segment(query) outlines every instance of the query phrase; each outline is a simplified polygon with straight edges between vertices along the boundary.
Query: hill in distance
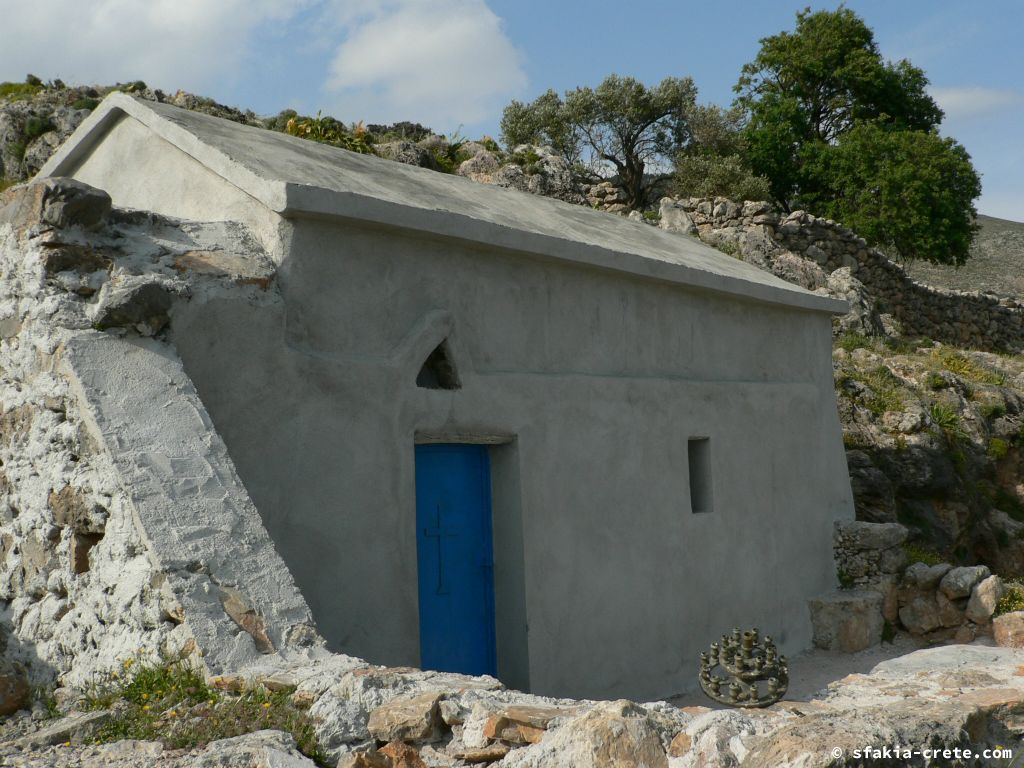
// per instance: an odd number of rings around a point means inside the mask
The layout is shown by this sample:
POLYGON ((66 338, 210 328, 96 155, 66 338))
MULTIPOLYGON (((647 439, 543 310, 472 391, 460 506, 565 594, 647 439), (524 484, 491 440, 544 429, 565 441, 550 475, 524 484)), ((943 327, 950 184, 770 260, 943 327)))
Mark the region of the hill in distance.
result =
POLYGON ((1003 296, 1024 297, 1024 223, 980 215, 976 219, 980 227, 971 250, 971 257, 963 267, 942 266, 921 262, 915 262, 904 265, 907 273, 917 281, 938 287, 966 291, 987 291, 1003 296))

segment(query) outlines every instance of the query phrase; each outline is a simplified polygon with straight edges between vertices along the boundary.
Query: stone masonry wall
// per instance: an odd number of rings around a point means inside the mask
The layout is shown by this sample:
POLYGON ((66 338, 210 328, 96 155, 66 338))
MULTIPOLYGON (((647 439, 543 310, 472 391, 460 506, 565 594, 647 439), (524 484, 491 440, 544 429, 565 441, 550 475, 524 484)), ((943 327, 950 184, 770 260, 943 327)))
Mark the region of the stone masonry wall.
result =
MULTIPOLYGON (((686 214, 692 224, 692 231, 713 244, 730 243, 738 247, 752 234, 761 234, 783 249, 818 265, 828 274, 845 267, 865 288, 875 302, 879 312, 889 314, 896 320, 903 335, 929 338, 944 343, 990 351, 1018 351, 1024 349, 1024 304, 1017 300, 987 293, 944 290, 918 283, 907 276, 903 269, 878 250, 868 246, 865 240, 836 222, 802 211, 780 216, 768 203, 746 202, 741 205, 723 198, 707 199, 669 200, 670 207, 686 214)), ((667 206, 662 202, 663 217, 667 206)))
POLYGON ((0 198, 0 676, 34 685, 79 687, 136 653, 196 652, 210 671, 232 668, 283 647, 318 643, 308 609, 273 546, 175 352, 159 337, 175 301, 200 301, 226 293, 253 301, 273 301, 271 263, 238 224, 184 224, 144 214, 110 211, 109 196, 71 180, 54 179, 6 191, 0 198), (229 251, 232 245, 247 251, 243 261, 229 251))

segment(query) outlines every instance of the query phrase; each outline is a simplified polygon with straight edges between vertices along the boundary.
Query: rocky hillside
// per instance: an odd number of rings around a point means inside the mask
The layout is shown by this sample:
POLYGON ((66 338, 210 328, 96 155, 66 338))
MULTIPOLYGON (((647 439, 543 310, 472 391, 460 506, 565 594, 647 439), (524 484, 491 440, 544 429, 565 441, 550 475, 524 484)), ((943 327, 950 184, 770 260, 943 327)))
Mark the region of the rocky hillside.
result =
POLYGON ((979 230, 972 247, 970 260, 962 268, 924 263, 908 264, 907 271, 914 279, 934 285, 959 290, 983 290, 1006 296, 1024 296, 1024 223, 980 215, 977 219, 979 230))
POLYGON ((253 112, 245 112, 218 104, 212 100, 181 91, 171 95, 150 88, 140 81, 110 86, 67 86, 60 81, 45 83, 30 75, 24 83, 0 83, 0 188, 28 178, 35 174, 53 152, 90 113, 108 93, 116 90, 126 92, 138 97, 172 104, 187 109, 204 112, 245 124, 262 126, 263 122, 253 112))

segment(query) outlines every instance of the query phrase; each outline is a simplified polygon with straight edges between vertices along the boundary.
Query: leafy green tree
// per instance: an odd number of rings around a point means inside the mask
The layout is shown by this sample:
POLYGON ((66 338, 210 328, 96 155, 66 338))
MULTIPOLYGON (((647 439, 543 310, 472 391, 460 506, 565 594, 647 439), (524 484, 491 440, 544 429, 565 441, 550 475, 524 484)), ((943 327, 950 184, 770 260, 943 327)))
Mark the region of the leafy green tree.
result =
POLYGON ((609 166, 614 168, 631 209, 644 205, 647 190, 670 174, 664 173, 649 174, 649 169, 666 170, 676 152, 690 140, 688 117, 695 107, 696 89, 691 78, 666 78, 657 86, 649 88, 633 78, 610 75, 596 88, 582 87, 566 92, 564 99, 551 89, 530 104, 514 101, 505 109, 501 123, 502 137, 509 148, 525 143, 549 144, 571 163, 583 163, 595 172, 609 166))
POLYGON ((726 197, 736 200, 768 200, 771 195, 768 181, 765 177, 754 174, 745 158, 746 143, 743 131, 744 112, 738 106, 727 110, 714 105, 698 105, 689 117, 690 141, 676 154, 673 193, 683 197, 726 197))
POLYGON ((904 129, 931 130, 937 126, 944 115, 926 91, 928 81, 923 72, 905 60, 893 64, 882 59, 871 30, 852 10, 842 7, 834 11, 812 11, 808 8, 797 14, 796 32, 784 32, 762 39, 760 51, 754 61, 744 66, 735 90, 740 94, 736 102, 751 114, 746 132, 749 149, 748 156, 754 171, 769 177, 776 200, 786 209, 805 186, 802 169, 804 147, 815 142, 833 143, 857 122, 873 120, 904 129))
POLYGON ((819 143, 811 146, 805 157, 806 173, 815 191, 806 193, 801 200, 809 210, 840 221, 870 241, 907 258, 959 265, 966 263, 976 227, 973 200, 981 194, 981 183, 965 149, 951 138, 943 138, 933 131, 895 130, 873 121, 855 125, 834 145, 819 143))
POLYGON ((891 248, 904 258, 962 265, 967 258, 973 233, 974 200, 980 193, 980 181, 963 146, 936 133, 944 114, 928 94, 926 74, 906 60, 893 63, 882 59, 870 28, 853 12, 842 6, 834 11, 798 12, 795 31, 763 38, 756 60, 744 66, 737 85, 737 104, 749 115, 743 131, 744 154, 753 172, 768 178, 773 199, 785 210, 801 207, 842 220, 874 244, 891 248))

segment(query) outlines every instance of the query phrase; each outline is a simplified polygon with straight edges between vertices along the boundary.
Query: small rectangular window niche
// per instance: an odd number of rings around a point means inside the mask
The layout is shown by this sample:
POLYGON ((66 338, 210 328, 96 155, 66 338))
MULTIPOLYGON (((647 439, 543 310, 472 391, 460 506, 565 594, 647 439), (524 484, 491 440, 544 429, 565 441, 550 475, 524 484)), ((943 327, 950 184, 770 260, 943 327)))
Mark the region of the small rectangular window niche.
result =
POLYGON ((712 489, 710 439, 706 437, 696 437, 688 439, 688 453, 689 485, 691 509, 693 513, 706 513, 712 511, 712 489))

